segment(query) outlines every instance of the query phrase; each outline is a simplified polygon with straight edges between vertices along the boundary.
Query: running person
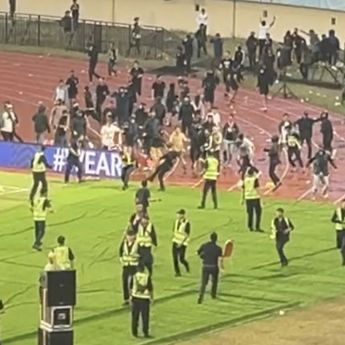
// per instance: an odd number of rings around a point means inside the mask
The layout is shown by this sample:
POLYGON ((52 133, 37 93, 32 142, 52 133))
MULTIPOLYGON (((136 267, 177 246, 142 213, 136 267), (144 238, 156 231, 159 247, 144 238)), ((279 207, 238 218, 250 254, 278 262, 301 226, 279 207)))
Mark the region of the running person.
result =
POLYGON ((271 144, 270 148, 263 149, 265 150, 263 151, 267 152, 269 159, 269 175, 271 180, 274 185, 275 189, 280 188, 278 187, 282 184, 280 179, 277 175, 275 171, 278 165, 281 164, 280 155, 279 135, 273 135, 271 139, 271 144))
POLYGON ((117 52, 115 48, 114 43, 112 42, 109 47, 108 54, 108 73, 109 77, 113 75, 117 75, 116 67, 117 57, 117 52))
POLYGON ((322 191, 322 195, 326 198, 328 197, 329 177, 329 169, 328 165, 330 163, 336 170, 337 168, 332 158, 330 153, 323 148, 320 148, 318 152, 307 163, 307 167, 313 164, 313 185, 312 189, 313 193, 313 197, 315 198, 320 186, 323 186, 322 191))

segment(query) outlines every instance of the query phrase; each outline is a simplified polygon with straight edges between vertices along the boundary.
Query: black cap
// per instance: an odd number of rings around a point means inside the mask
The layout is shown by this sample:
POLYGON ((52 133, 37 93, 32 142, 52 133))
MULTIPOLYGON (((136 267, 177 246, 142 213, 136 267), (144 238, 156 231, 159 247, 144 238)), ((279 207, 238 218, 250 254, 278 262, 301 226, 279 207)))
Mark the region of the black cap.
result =
POLYGON ((65 237, 63 236, 59 236, 57 239, 58 244, 63 245, 65 242, 65 237))
POLYGON ((187 212, 183 209, 181 209, 177 211, 177 214, 181 215, 185 215, 186 213, 187 212))

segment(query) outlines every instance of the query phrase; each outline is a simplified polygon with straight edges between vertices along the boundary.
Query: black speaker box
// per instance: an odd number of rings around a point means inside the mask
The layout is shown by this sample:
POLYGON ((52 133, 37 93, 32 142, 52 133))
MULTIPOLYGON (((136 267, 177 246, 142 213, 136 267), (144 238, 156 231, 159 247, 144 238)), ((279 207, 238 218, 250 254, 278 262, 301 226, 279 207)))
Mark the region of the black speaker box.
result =
POLYGON ((73 345, 74 339, 74 337, 73 330, 63 331, 49 332, 45 330, 39 329, 38 332, 38 345, 73 345))
POLYGON ((72 270, 68 270, 64 271, 47 271, 47 307, 56 306, 76 306, 76 271, 72 270))

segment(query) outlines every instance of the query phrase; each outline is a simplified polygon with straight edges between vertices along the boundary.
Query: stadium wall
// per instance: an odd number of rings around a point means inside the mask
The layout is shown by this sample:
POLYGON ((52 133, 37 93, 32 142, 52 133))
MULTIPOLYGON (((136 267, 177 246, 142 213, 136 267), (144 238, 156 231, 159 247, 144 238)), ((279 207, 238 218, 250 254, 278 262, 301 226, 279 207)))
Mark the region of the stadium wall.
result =
MULTIPOLYGON (((275 14, 278 23, 271 29, 272 37, 276 40, 280 40, 288 29, 298 28, 308 30, 312 28, 319 33, 325 33, 331 28, 335 29, 340 39, 345 42, 345 12, 277 4, 256 3, 239 0, 235 1, 229 0, 102 0, 98 1, 90 0, 79 1, 81 5, 81 17, 94 20, 109 21, 115 21, 119 23, 131 23, 134 16, 140 16, 142 24, 162 26, 168 29, 177 29, 185 31, 195 31, 196 23, 195 3, 199 3, 207 8, 209 14, 211 35, 219 32, 224 36, 246 37, 250 31, 257 31, 259 18, 263 16, 263 12, 267 11, 269 21, 275 14), (333 17, 336 21, 335 26, 331 24, 333 17)), ((19 0, 17 6, 17 12, 61 16, 70 5, 71 0, 46 0, 42 1, 32 0, 19 0)), ((0 0, 1 10, 8 10, 8 0, 0 0)))

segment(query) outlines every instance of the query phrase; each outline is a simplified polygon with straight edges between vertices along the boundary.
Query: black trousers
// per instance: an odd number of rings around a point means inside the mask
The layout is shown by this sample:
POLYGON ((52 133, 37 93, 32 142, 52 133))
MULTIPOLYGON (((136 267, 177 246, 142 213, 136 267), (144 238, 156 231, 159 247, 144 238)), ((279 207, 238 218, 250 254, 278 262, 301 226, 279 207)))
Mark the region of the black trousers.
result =
POLYGON ((199 42, 198 40, 197 45, 197 57, 200 58, 201 56, 201 51, 202 49, 205 55, 209 54, 207 52, 206 42, 199 42))
POLYGON ((48 186, 46 178, 46 173, 44 172, 33 172, 33 185, 30 192, 30 200, 32 203, 34 198, 40 183, 42 184, 41 191, 43 193, 47 193, 48 191, 48 186))
POLYGON ((127 52, 127 58, 131 53, 132 48, 135 48, 138 55, 140 55, 141 51, 141 39, 134 39, 130 41, 129 48, 127 52))
POLYGON ((136 337, 138 333, 139 319, 141 316, 142 323, 142 327, 144 335, 149 335, 149 331, 150 311, 150 300, 148 299, 139 298, 133 297, 132 300, 132 334, 136 337))
POLYGON ((184 266, 187 272, 189 272, 189 264, 185 258, 185 257, 187 246, 183 245, 179 246, 175 243, 173 243, 172 247, 172 251, 173 261, 175 273, 176 275, 180 275, 181 274, 179 264, 179 262, 184 266))
POLYGON ((4 141, 13 141, 14 135, 12 132, 1 131, 1 135, 2 135, 4 141))
POLYGON ((137 269, 137 266, 123 266, 122 277, 123 291, 123 295, 124 301, 129 301, 130 295, 129 291, 130 287, 133 277, 136 273, 137 269))
POLYGON ((139 254, 140 258, 139 260, 140 264, 144 266, 148 271, 151 276, 152 276, 153 272, 153 256, 151 250, 151 248, 143 247, 139 247, 139 254))
POLYGON ((214 207, 215 208, 219 207, 218 206, 217 195, 217 180, 210 180, 206 179, 204 183, 202 198, 201 203, 201 207, 205 207, 206 199, 210 189, 211 189, 212 196, 214 207))
POLYGON ((343 265, 345 265, 345 230, 337 230, 336 233, 336 240, 337 248, 340 249, 341 255, 342 255, 343 265))
POLYGON ((135 169, 134 165, 128 165, 123 167, 121 175, 121 179, 123 183, 123 189, 127 189, 128 188, 128 184, 129 180, 131 174, 135 169))
POLYGON ((247 223, 248 229, 252 231, 253 229, 254 217, 254 213, 256 218, 255 227, 256 230, 260 230, 262 212, 261 201, 258 197, 258 199, 254 199, 246 200, 247 218, 247 223))
POLYGON ((308 150, 308 158, 309 160, 312 156, 312 142, 311 137, 302 137, 301 139, 301 143, 303 146, 304 142, 306 142, 308 150))
POLYGON ((280 181, 280 180, 275 171, 276 167, 280 164, 277 162, 270 162, 269 167, 269 174, 270 178, 274 184, 275 185, 277 185, 280 181))
POLYGON ((35 229, 35 239, 34 246, 40 246, 42 245, 42 241, 43 237, 44 237, 46 224, 45 221, 34 221, 35 229))
POLYGON ((116 74, 116 67, 115 69, 116 64, 115 60, 109 60, 108 63, 108 75, 111 76, 113 72, 114 73, 116 74))
POLYGON ((265 45, 266 40, 264 39, 259 39, 259 59, 261 59, 265 45))
POLYGON ((158 177, 158 178, 160 186, 160 190, 164 191, 165 189, 164 181, 164 177, 167 172, 171 170, 171 166, 163 163, 162 165, 158 166, 154 172, 148 179, 148 180, 152 182, 154 180, 157 175, 158 177))
POLYGON ((65 183, 67 183, 69 182, 70 174, 72 170, 73 166, 77 168, 77 174, 79 182, 82 180, 82 165, 80 161, 78 160, 74 160, 76 161, 67 161, 67 162, 64 179, 65 183))
POLYGON ((101 76, 97 74, 95 70, 96 70, 97 62, 98 61, 90 61, 89 64, 89 68, 88 72, 89 76, 89 81, 92 82, 93 80, 93 76, 95 76, 98 80, 100 77, 101 76))
POLYGON ((207 284, 208 284, 210 277, 212 278, 212 282, 211 293, 212 298, 216 298, 217 294, 218 281, 219 275, 219 268, 217 267, 205 267, 205 265, 202 269, 202 273, 201 286, 199 296, 199 302, 202 302, 203 300, 207 284))
POLYGON ((249 67, 252 68, 255 66, 256 62, 256 50, 248 50, 249 67))
POLYGON ((280 261, 282 265, 286 265, 288 264, 288 260, 286 256, 285 257, 284 249, 285 245, 289 242, 289 236, 279 236, 279 234, 276 238, 276 250, 278 254, 280 261))
POLYGON ((331 152, 332 150, 332 145, 333 137, 325 135, 323 135, 323 146, 324 150, 331 152))
POLYGON ((296 162, 297 162, 302 169, 304 165, 301 158, 301 153, 300 149, 293 147, 288 147, 287 154, 288 152, 288 159, 289 163, 292 167, 296 167, 295 161, 296 162))

